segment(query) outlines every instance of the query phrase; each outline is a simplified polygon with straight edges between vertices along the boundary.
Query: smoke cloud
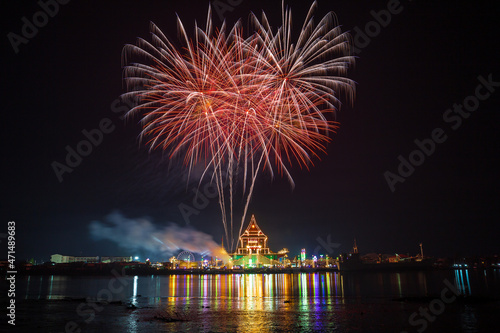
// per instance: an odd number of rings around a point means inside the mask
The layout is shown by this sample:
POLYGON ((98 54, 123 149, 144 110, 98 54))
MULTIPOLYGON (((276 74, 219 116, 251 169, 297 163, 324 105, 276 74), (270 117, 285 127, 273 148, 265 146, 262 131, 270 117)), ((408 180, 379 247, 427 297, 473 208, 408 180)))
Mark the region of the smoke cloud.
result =
POLYGON ((228 262, 229 257, 226 251, 213 240, 212 236, 196 230, 192 228, 184 228, 172 223, 165 227, 159 227, 146 218, 138 218, 136 219, 124 217, 120 212, 114 212, 105 217, 105 222, 97 221, 92 221, 89 226, 92 237, 97 240, 110 240, 116 243, 121 247, 132 250, 145 250, 155 254, 172 255, 182 250, 186 250, 195 253, 205 254, 220 258, 225 262, 228 262))

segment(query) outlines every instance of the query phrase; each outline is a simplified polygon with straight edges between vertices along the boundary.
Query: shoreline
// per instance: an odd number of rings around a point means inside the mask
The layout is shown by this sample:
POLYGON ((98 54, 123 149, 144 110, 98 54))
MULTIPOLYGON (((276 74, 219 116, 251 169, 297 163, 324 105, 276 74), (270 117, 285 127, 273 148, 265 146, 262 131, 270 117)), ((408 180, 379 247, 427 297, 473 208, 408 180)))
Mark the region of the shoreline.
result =
MULTIPOLYGON (((132 276, 167 275, 221 275, 244 274, 286 274, 303 273, 326 272, 338 272, 338 268, 277 268, 233 270, 234 269, 173 269, 139 268, 129 267, 117 265, 113 265, 109 267, 97 268, 84 268, 80 267, 68 268, 60 268, 48 267, 38 268, 32 267, 29 269, 17 271, 18 276, 38 275, 43 276, 57 275, 78 276, 114 276, 118 273, 119 274, 132 276)), ((0 271, 0 275, 7 275, 7 271, 0 271)))

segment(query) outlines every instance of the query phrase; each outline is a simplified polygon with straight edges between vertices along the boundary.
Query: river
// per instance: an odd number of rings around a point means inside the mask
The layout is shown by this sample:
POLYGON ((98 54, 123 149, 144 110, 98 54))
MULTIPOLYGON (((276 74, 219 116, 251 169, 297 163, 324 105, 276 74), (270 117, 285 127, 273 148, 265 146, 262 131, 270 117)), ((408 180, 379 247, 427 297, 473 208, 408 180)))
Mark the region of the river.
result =
MULTIPOLYGON (((484 270, 462 269, 406 272, 358 272, 346 273, 330 272, 279 274, 172 275, 168 276, 123 276, 117 271, 114 277, 42 276, 18 276, 16 283, 16 327, 22 331, 53 332, 294 332, 481 332, 496 331, 497 318, 500 313, 500 270, 484 270)), ((6 294, 6 284, 2 283, 2 293, 6 294)))

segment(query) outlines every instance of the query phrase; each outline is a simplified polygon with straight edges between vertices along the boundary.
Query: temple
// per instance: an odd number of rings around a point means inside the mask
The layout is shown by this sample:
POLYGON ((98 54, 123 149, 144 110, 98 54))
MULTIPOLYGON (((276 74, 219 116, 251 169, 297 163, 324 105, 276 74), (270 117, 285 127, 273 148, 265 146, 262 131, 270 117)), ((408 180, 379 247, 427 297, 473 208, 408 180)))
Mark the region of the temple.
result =
POLYGON ((279 264, 278 258, 282 256, 278 253, 273 253, 268 246, 268 238, 261 230, 257 223, 254 215, 252 215, 249 225, 239 238, 238 243, 238 247, 232 255, 233 262, 233 266, 250 267, 274 266, 279 264))

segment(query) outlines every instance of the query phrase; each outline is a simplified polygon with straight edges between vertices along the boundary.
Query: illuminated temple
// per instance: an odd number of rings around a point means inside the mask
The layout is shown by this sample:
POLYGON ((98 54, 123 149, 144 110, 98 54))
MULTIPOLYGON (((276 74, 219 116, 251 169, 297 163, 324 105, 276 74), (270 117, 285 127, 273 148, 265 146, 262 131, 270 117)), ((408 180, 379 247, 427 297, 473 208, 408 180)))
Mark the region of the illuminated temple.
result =
POLYGON ((279 265, 278 257, 282 256, 277 253, 273 253, 268 246, 268 238, 261 230, 257 223, 254 215, 252 215, 249 225, 239 238, 238 243, 238 247, 232 255, 233 263, 234 266, 249 267, 257 267, 279 265))

